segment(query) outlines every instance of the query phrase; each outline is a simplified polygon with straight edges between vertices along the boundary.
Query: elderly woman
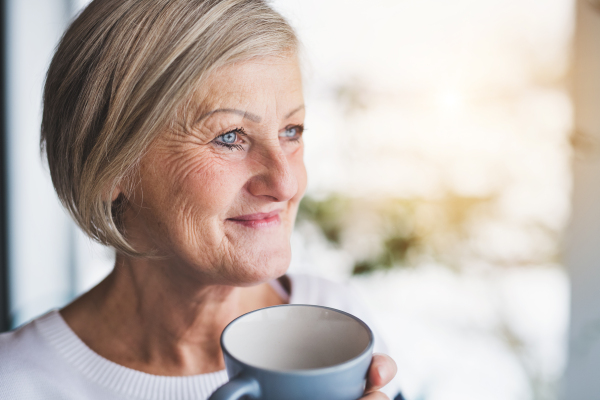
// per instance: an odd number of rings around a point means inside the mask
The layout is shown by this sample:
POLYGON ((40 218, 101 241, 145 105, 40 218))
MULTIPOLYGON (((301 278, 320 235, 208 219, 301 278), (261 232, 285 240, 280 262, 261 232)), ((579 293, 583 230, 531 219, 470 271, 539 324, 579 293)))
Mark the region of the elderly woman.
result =
MULTIPOLYGON (((203 399, 228 380, 218 339, 225 326, 239 315, 264 307, 288 303, 312 303, 336 307, 361 315, 361 306, 340 286, 314 278, 284 275, 290 261, 290 237, 299 203, 306 186, 302 136, 305 111, 297 53, 297 38, 287 22, 261 0, 94 0, 72 23, 59 45, 48 72, 44 95, 42 138, 55 190, 77 223, 89 236, 117 250, 115 268, 105 280, 60 311, 53 311, 13 332, 0 336, 0 399, 203 399)), ((365 399, 383 399, 387 396, 379 391, 395 374, 395 364, 385 355, 375 355, 369 371, 365 399)))

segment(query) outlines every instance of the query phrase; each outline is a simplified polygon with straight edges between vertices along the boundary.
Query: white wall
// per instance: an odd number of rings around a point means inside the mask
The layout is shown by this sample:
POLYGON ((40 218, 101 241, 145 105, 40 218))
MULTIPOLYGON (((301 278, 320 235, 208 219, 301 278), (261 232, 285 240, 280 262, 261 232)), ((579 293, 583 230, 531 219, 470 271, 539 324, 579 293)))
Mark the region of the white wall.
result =
POLYGON ((578 0, 577 29, 575 43, 574 83, 573 90, 575 105, 575 150, 573 164, 574 182, 572 222, 567 235, 567 253, 566 262, 571 278, 571 293, 570 356, 565 381, 563 399, 574 400, 594 400, 600 397, 600 290, 600 10, 594 10, 586 0, 578 0))
POLYGON ((45 74, 54 50, 73 13, 88 1, 52 0, 8 0, 6 13, 7 24, 7 118, 9 259, 10 306, 14 327, 52 308, 63 305, 84 289, 88 288, 105 274, 110 263, 111 254, 89 243, 76 228, 60 204, 53 189, 47 168, 39 153, 39 137, 41 118, 41 96, 45 74))

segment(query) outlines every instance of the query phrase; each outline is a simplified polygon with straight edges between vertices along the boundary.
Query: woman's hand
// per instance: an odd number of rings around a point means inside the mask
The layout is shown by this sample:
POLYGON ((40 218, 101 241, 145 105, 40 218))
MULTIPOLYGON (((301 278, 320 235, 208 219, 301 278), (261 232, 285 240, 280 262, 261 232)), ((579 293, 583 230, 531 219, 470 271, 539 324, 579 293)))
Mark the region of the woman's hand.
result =
POLYGON ((365 392, 365 396, 359 400, 388 400, 388 397, 379 390, 391 381, 397 372, 397 368, 396 364, 391 357, 383 354, 374 354, 367 376, 367 382, 365 392))

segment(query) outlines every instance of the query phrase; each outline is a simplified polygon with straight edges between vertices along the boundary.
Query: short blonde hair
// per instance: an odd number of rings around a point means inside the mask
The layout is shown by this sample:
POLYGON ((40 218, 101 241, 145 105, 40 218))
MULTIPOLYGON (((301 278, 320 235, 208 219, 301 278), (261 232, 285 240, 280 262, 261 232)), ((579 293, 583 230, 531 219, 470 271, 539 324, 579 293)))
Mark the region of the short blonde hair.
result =
POLYGON ((51 62, 46 78, 41 136, 41 146, 46 152, 53 184, 61 201, 81 228, 93 238, 126 254, 140 255, 128 242, 120 223, 124 205, 122 199, 112 202, 109 195, 131 175, 149 145, 157 135, 172 123, 175 115, 193 99, 193 94, 212 71, 228 64, 265 56, 281 56, 297 50, 297 38, 289 24, 263 0, 94 0, 73 22, 64 35, 51 62))

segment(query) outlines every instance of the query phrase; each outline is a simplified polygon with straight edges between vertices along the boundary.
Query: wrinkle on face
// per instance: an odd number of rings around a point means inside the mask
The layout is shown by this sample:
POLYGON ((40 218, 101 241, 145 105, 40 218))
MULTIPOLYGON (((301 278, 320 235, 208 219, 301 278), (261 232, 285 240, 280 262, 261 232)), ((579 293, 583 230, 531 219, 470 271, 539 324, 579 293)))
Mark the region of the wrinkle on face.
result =
POLYGON ((304 124, 304 115, 301 79, 295 56, 286 60, 266 59, 236 64, 224 68, 210 77, 196 96, 202 100, 202 112, 218 109, 234 109, 250 113, 261 118, 246 118, 239 112, 214 112, 184 131, 174 124, 154 141, 140 165, 140 182, 134 196, 139 203, 134 223, 129 225, 148 247, 156 247, 162 255, 170 260, 170 268, 181 269, 184 276, 194 275, 231 284, 248 285, 281 275, 289 265, 290 255, 289 240, 298 205, 306 186, 306 173, 303 161, 303 143, 280 138, 279 133, 288 126, 304 124), (280 208, 281 224, 268 229, 247 228, 231 219, 237 216, 272 211, 280 208), (215 138, 230 130, 244 128, 243 150, 231 150, 215 144, 215 138), (259 190, 253 193, 249 186, 260 182, 259 190))

